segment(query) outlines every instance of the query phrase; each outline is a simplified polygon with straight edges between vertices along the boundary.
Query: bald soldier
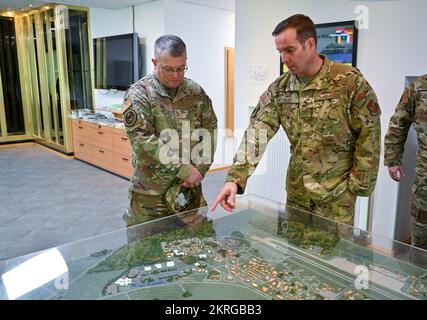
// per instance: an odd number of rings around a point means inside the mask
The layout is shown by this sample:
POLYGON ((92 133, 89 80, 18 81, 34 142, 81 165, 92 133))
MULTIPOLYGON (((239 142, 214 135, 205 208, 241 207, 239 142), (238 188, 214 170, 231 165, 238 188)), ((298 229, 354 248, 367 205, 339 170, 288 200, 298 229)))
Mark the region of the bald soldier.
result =
MULTIPOLYGON (((427 74, 418 78, 406 87, 396 108, 393 116, 391 117, 388 130, 385 139, 385 148, 384 163, 388 168, 389 173, 392 179, 399 181, 404 174, 404 170, 402 166, 402 155, 410 126, 414 123, 414 128, 417 134, 417 138, 419 146, 416 158, 416 174, 412 189, 412 203, 411 207, 412 223, 412 245, 427 250, 427 74)), ((427 267, 427 261, 423 262, 427 267)))
POLYGON ((286 186, 287 190, 287 205, 295 208, 312 212, 352 225, 356 196, 369 196, 373 190, 376 182, 380 151, 380 110, 374 91, 359 71, 351 66, 331 61, 324 56, 317 53, 317 41, 315 25, 309 17, 297 14, 279 23, 273 32, 276 47, 289 71, 275 80, 261 96, 257 105, 250 118, 248 130, 255 130, 257 134, 248 136, 241 144, 227 177, 226 182, 212 206, 213 211, 219 203, 229 212, 235 208, 235 193, 243 193, 249 176, 254 172, 264 148, 259 146, 259 137, 263 129, 269 141, 282 125, 291 143, 291 157, 287 174, 286 186), (254 149, 251 143, 260 154, 255 160, 247 151, 254 149))
POLYGON ((123 108, 123 117, 126 134, 130 141, 133 151, 132 162, 134 169, 129 192, 129 206, 124 215, 125 223, 129 226, 207 205, 202 193, 201 182, 211 164, 216 145, 217 119, 210 99, 203 89, 196 82, 184 77, 187 66, 186 46, 178 36, 166 35, 156 39, 153 58, 154 72, 141 79, 130 87, 125 94, 123 108))

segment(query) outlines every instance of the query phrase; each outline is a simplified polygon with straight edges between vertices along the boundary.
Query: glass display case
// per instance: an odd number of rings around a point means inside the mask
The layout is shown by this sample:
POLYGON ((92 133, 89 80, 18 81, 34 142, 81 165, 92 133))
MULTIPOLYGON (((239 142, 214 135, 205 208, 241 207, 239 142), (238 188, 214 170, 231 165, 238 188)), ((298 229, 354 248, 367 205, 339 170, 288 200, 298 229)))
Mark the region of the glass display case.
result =
POLYGON ((251 195, 245 195, 237 198, 237 209, 231 214, 219 208, 213 213, 204 208, 175 215, 24 256, 0 262, 0 299, 172 299, 176 300, 201 299, 238 300, 258 299, 427 299, 427 252, 408 245, 379 237, 307 212, 300 211, 266 199, 251 195))
MULTIPOLYGON (((14 82, 8 80, 13 86, 22 92, 21 96, 23 109, 23 123, 28 127, 26 131, 27 137, 52 148, 68 154, 73 153, 73 146, 71 124, 68 120, 71 110, 88 109, 93 109, 93 88, 91 72, 91 66, 90 19, 89 8, 62 4, 48 4, 23 12, 14 14, 13 21, 16 30, 13 43, 16 49, 17 60, 16 67, 12 68, 16 75, 14 82)), ((15 141, 10 137, 2 137, 2 133, 0 140, 15 141)), ((14 99, 5 100, 6 104, 14 99)), ((4 69, 0 62, 0 70, 4 69)), ((2 116, 0 107, 0 121, 2 116)))

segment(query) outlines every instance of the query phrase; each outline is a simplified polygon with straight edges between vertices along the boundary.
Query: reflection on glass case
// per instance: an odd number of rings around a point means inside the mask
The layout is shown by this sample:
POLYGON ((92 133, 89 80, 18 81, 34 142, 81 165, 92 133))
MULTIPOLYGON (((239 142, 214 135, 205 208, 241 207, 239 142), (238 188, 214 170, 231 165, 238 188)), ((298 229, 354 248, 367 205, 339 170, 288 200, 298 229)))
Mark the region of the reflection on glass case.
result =
POLYGON ((426 251, 379 237, 330 220, 252 195, 238 197, 236 210, 231 214, 219 209, 212 213, 205 208, 176 215, 25 256, 12 259, 0 263, 0 299, 7 299, 238 299, 427 299, 427 286, 426 251), (394 248, 392 252, 385 251, 375 245, 389 242, 387 248, 394 248))

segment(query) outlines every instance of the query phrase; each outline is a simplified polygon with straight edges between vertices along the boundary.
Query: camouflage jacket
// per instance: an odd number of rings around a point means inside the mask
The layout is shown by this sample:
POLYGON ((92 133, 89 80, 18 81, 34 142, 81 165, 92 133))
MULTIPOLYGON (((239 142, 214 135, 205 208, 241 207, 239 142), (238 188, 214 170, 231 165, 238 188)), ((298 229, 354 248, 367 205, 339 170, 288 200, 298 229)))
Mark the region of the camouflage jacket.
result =
POLYGON ((416 131, 419 147, 416 160, 417 168, 425 167, 425 172, 427 172, 427 74, 418 78, 406 87, 396 108, 393 116, 391 117, 388 130, 385 139, 385 148, 384 165, 389 166, 402 166, 402 156, 406 139, 410 127, 413 123, 416 131))
POLYGON ((210 98, 196 82, 186 78, 178 89, 174 98, 170 97, 166 89, 160 83, 153 73, 141 79, 130 87, 125 94, 123 108, 123 116, 126 134, 130 141, 133 151, 132 162, 134 169, 130 187, 134 191, 151 195, 163 195, 171 185, 179 183, 186 179, 189 175, 190 164, 194 165, 204 177, 211 164, 216 146, 216 139, 217 119, 210 98), (203 143, 208 143, 209 155, 203 154, 206 160, 193 162, 192 152, 197 152, 203 143), (172 135, 164 134, 171 130, 177 133, 176 146, 172 144, 172 135), (211 136, 206 137, 198 134, 200 130, 195 129, 200 129, 211 136), (166 159, 175 159, 176 161, 163 161, 166 159))
MULTIPOLYGON (((367 196, 374 190, 379 164, 381 131, 380 126, 380 110, 375 93, 359 71, 351 66, 333 62, 322 56, 324 64, 312 81, 303 86, 296 76, 286 73, 274 81, 262 95, 251 117, 248 129, 265 129, 267 133, 267 141, 271 139, 281 125, 287 134, 291 147, 291 154, 286 183, 288 198, 299 202, 302 196, 321 202, 325 202, 339 195, 347 189, 360 196, 367 196)), ((259 162, 248 159, 243 163, 237 159, 243 159, 239 153, 245 153, 245 141, 242 141, 226 181, 238 183, 239 192, 243 192, 248 178, 259 162)), ((254 144, 258 145, 259 136, 255 137, 254 144)))

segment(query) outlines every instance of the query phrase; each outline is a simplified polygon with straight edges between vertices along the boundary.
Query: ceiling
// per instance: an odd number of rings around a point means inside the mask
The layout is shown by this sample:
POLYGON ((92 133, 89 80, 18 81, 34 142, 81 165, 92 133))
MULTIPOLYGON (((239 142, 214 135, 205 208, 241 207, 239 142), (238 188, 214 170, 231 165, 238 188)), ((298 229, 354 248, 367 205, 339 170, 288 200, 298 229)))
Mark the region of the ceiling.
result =
MULTIPOLYGON (((0 0, 0 11, 13 11, 20 12, 54 2, 73 5, 78 5, 90 7, 96 7, 110 9, 121 9, 149 2, 157 1, 159 0, 58 0, 54 1, 50 0, 0 0), (32 7, 28 6, 29 3, 32 7)), ((176 1, 200 5, 223 9, 231 11, 235 11, 235 0, 174 0, 176 1)))

